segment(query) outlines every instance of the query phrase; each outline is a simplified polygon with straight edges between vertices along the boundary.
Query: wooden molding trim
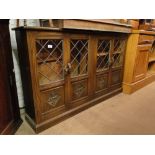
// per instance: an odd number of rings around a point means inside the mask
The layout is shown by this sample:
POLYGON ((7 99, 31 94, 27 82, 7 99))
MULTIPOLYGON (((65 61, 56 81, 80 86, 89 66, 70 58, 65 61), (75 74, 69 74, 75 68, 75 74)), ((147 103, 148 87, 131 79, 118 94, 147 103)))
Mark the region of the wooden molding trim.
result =
POLYGON ((12 120, 8 125, 6 129, 5 127, 5 131, 4 129, 1 134, 4 135, 9 135, 7 134, 11 135, 9 134, 15 134, 16 130, 19 128, 23 121, 21 120, 23 119, 20 119, 17 121, 12 120))

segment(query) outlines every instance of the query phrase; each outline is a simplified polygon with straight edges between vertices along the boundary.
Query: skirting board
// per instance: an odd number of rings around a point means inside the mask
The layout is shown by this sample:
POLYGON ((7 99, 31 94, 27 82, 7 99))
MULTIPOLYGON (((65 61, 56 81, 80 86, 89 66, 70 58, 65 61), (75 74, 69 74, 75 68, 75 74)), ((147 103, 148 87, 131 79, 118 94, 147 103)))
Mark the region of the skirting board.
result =
POLYGON ((140 89, 144 87, 154 81, 155 81, 155 74, 151 75, 152 74, 148 74, 145 78, 137 82, 129 84, 127 83, 123 83, 123 93, 127 94, 131 94, 140 89))
POLYGON ((15 133, 22 123, 23 122, 22 119, 17 120, 19 121, 13 120, 9 123, 7 127, 1 134, 4 135, 10 135, 15 134, 15 133))

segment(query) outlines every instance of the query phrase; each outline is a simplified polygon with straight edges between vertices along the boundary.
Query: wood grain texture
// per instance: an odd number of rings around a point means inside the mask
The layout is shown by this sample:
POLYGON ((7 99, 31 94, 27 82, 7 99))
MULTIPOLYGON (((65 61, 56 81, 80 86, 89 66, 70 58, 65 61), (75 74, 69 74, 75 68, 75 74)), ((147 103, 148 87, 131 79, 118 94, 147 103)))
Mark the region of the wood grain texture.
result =
MULTIPOLYGON (((16 33, 19 37, 17 37, 17 41, 19 53, 26 53, 24 54, 20 54, 20 62, 22 66, 23 88, 25 89, 24 93, 26 105, 26 118, 36 132, 38 132, 60 121, 88 107, 93 105, 106 98, 120 91, 121 89, 123 66, 123 60, 121 67, 114 67, 113 65, 105 72, 97 73, 96 69, 97 57, 97 47, 99 39, 108 39, 112 40, 110 43, 111 48, 110 55, 111 60, 113 55, 114 49, 114 39, 125 39, 128 37, 124 34, 120 33, 102 33, 86 31, 78 31, 68 30, 56 31, 49 29, 41 29, 17 28, 16 33), (63 40, 63 65, 62 70, 65 70, 64 78, 60 81, 50 82, 47 84, 41 85, 39 81, 39 71, 40 67, 38 63, 36 54, 41 51, 45 46, 43 46, 39 52, 36 46, 36 40, 47 40, 58 39, 63 40), (107 89, 103 91, 97 92, 99 88, 96 88, 96 82, 102 74, 104 78, 106 74, 107 79, 107 89), (87 61, 88 63, 86 74, 82 74, 81 70, 87 61), (76 76, 73 76, 72 71, 77 64, 79 65, 78 69, 79 68, 76 72, 76 76), (71 71, 70 72, 65 71, 66 66, 69 64, 67 63, 71 63, 71 71), (82 48, 85 43, 80 40, 88 41, 88 45, 86 48, 82 48), (52 106, 48 104, 52 104, 57 101, 57 105, 54 107, 50 107, 52 106), (88 51, 88 59, 82 59, 88 51), (111 76, 116 77, 113 81, 113 83, 109 82, 112 79, 111 76), (70 62, 76 59, 75 64, 70 62), (56 101, 58 96, 62 97, 56 101), (73 47, 76 49, 73 54, 73 47), (21 42, 21 37, 24 41, 25 42, 21 42), (28 94, 30 98, 26 98, 28 94), (79 41, 81 43, 78 45, 79 41), (74 45, 71 44, 74 42, 74 45), (71 57, 74 56, 74 59, 71 57), (80 56, 78 55, 80 52, 80 56)), ((42 68, 45 72, 44 73, 48 72, 47 68, 42 66, 42 68)), ((126 52, 124 46, 122 53, 126 52)), ((49 55, 52 55, 53 53, 49 51, 49 55)), ((44 63, 48 63, 43 61, 44 63)))
POLYGON ((134 69, 134 81, 137 81, 141 79, 145 78, 147 72, 148 62, 148 54, 149 54, 148 52, 151 47, 151 45, 138 45, 137 48, 137 56, 135 61, 136 61, 134 69))
POLYGON ((127 49, 125 59, 125 66, 123 84, 123 92, 126 93, 132 93, 137 90, 141 88, 152 81, 153 78, 150 77, 150 74, 148 77, 148 67, 150 51, 151 51, 154 40, 155 33, 150 31, 138 30, 133 30, 128 40, 127 47, 127 49))
POLYGON ((129 94, 133 93, 138 90, 153 82, 154 80, 155 82, 155 74, 151 75, 149 73, 146 77, 141 80, 138 81, 130 84, 124 83, 123 84, 123 92, 127 94, 129 94))

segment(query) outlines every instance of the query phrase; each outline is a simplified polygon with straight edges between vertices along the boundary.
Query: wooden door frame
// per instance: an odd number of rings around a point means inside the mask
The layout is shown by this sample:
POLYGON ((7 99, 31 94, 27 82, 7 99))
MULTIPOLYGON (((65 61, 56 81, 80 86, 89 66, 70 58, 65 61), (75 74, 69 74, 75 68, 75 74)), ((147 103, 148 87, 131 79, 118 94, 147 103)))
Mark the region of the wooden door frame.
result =
POLYGON ((88 40, 88 74, 86 75, 82 75, 79 77, 80 76, 75 77, 71 77, 71 74, 68 74, 68 87, 69 92, 68 94, 69 98, 68 102, 69 100, 69 106, 71 109, 74 105, 75 107, 78 102, 80 104, 84 102, 89 99, 90 94, 89 90, 90 86, 89 76, 90 72, 89 61, 90 63, 90 36, 89 34, 75 33, 67 33, 68 37, 68 57, 69 63, 71 62, 70 55, 70 41, 75 39, 76 40, 80 40, 84 39, 88 40), (82 81, 80 80, 84 79, 82 80, 87 79, 88 84, 87 85, 87 94, 88 92, 87 96, 83 97, 80 99, 76 100, 72 100, 71 98, 72 94, 71 96, 72 92, 72 83, 74 82, 78 82, 79 80, 82 81))

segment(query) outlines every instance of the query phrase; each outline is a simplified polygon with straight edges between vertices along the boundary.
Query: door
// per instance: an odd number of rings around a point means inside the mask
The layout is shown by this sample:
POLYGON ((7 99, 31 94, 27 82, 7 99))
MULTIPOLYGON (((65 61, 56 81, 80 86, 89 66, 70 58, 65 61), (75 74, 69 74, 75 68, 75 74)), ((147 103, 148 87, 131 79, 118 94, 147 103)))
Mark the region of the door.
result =
POLYGON ((0 134, 14 134, 17 129, 20 125, 22 121, 21 122, 20 115, 18 101, 16 86, 15 80, 15 76, 13 70, 13 64, 11 46, 10 41, 9 28, 8 26, 9 20, 0 20, 0 134))
POLYGON ((101 96, 99 95, 104 94, 108 92, 109 84, 110 80, 109 82, 109 73, 110 65, 109 67, 110 57, 112 55, 110 55, 112 48, 112 41, 110 37, 109 38, 107 37, 97 37, 96 41, 97 45, 97 48, 95 54, 96 52, 96 63, 95 67, 96 67, 95 71, 96 76, 95 81, 95 92, 97 96, 101 96))
POLYGON ((123 69, 124 59, 124 55, 126 44, 126 39, 120 38, 119 36, 119 39, 115 37, 111 36, 109 37, 97 37, 96 40, 97 44, 96 57, 96 69, 95 88, 95 94, 98 96, 102 95, 100 94, 105 94, 111 90, 113 89, 120 88, 122 83, 123 69))
POLYGON ((86 102, 87 99, 88 101, 90 85, 89 82, 90 82, 89 73, 89 67, 90 51, 91 53, 89 46, 89 36, 85 35, 75 34, 77 35, 71 35, 69 38, 69 58, 68 69, 70 65, 70 67, 68 75, 69 89, 70 87, 69 93, 69 97, 70 107, 74 107, 75 106, 83 103, 86 102))
POLYGON ((65 51, 66 47, 66 41, 68 41, 63 38, 65 37, 60 34, 56 35, 52 35, 52 37, 43 37, 46 39, 38 38, 35 40, 36 46, 36 55, 37 65, 38 79, 40 94, 40 101, 41 99, 40 105, 41 109, 42 117, 43 120, 61 113, 67 108, 67 92, 66 90, 67 86, 66 82, 67 84, 65 73, 66 60, 67 52, 65 51))
POLYGON ((136 67, 133 68, 135 68, 134 73, 134 80, 135 82, 140 80, 144 78, 145 78, 147 71, 148 64, 149 50, 150 50, 152 45, 150 44, 145 44, 141 45, 138 45, 137 50, 136 62, 135 63, 136 67))
POLYGON ((122 84, 123 74, 124 57, 124 56, 126 45, 126 39, 124 38, 114 38, 112 41, 112 47, 113 47, 111 52, 110 61, 110 88, 112 89, 116 89, 118 86, 118 88, 121 87, 122 84))

